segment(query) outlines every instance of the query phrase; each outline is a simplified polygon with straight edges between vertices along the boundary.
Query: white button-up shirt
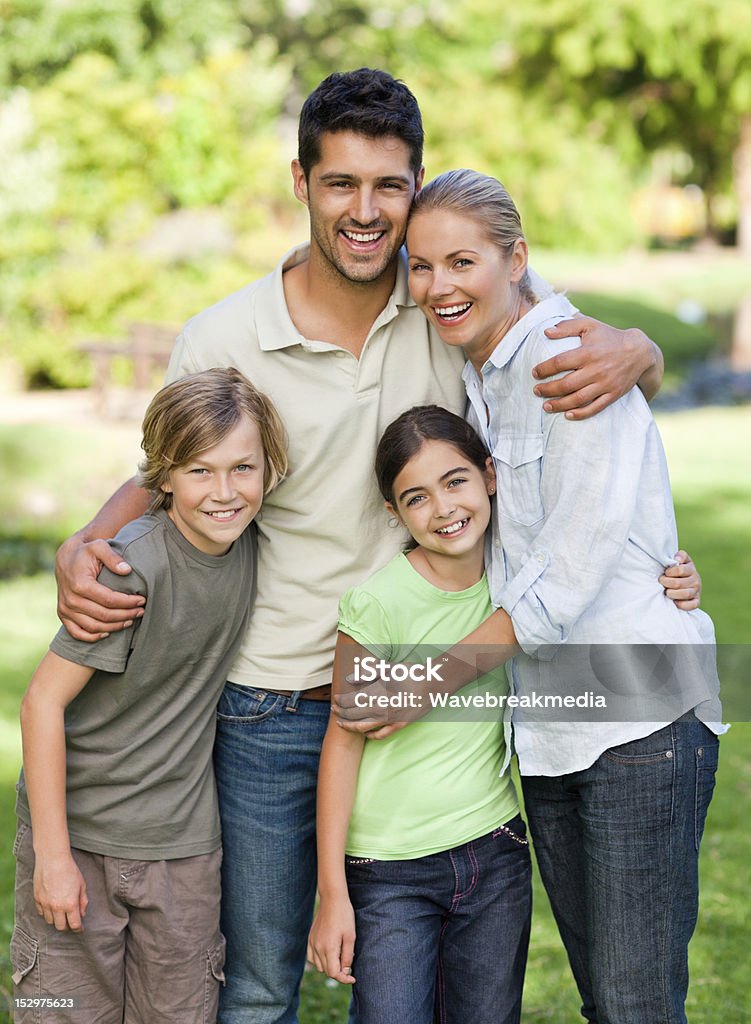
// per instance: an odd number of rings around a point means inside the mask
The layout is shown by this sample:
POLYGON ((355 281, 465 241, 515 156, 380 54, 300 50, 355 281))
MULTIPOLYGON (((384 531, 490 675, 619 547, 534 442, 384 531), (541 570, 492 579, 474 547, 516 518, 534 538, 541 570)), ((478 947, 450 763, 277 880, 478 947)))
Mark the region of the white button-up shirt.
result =
POLYGON ((706 722, 720 722, 712 622, 703 611, 681 612, 666 596, 657 579, 679 548, 666 462, 659 433, 642 393, 636 388, 601 413, 584 421, 569 421, 561 414, 546 414, 532 390, 532 368, 543 359, 579 344, 579 338, 551 341, 542 332, 574 312, 565 296, 553 295, 539 303, 510 330, 478 374, 469 362, 462 374, 471 406, 469 417, 492 451, 498 482, 487 568, 493 602, 510 614, 522 652, 510 669, 515 694, 600 695, 608 702, 605 712, 575 710, 514 713, 515 746, 523 774, 561 775, 586 768, 607 748, 647 735, 693 709, 706 722))

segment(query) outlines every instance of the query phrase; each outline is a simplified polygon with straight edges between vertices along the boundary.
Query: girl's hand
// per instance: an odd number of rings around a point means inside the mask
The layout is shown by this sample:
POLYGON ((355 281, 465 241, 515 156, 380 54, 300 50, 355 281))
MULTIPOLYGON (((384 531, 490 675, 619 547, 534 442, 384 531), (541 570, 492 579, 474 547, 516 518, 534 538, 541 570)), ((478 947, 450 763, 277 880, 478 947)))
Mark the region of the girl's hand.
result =
POLYGON ((659 581, 665 590, 667 597, 674 601, 679 609, 688 611, 700 607, 702 580, 689 554, 682 550, 676 553, 675 558, 679 564, 667 568, 663 575, 659 577, 659 581))
POLYGON ((351 967, 354 955, 355 933, 354 911, 348 898, 330 900, 321 899, 320 907, 312 926, 308 942, 307 959, 315 966, 318 971, 343 984, 353 984, 356 980, 351 974, 351 967))
POLYGON ((85 881, 72 855, 68 854, 58 858, 37 857, 34 872, 34 899, 38 914, 59 931, 69 930, 76 932, 83 932, 83 920, 88 904, 88 899, 85 881))

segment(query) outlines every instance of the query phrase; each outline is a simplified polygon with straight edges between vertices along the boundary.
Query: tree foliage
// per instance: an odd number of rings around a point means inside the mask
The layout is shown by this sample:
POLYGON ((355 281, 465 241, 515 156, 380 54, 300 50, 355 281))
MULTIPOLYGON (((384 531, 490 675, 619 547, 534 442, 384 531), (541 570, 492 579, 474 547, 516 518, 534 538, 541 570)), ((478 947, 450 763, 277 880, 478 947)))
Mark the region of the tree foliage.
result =
MULTIPOLYGON (((384 67, 411 85, 424 111, 428 176, 453 166, 473 166, 499 176, 517 200, 532 244, 602 249, 622 247, 637 240, 628 204, 654 153, 666 147, 689 154, 688 177, 713 195, 729 188, 734 148, 743 136, 751 149, 751 9, 746 0, 611 0, 553 0, 531 5, 502 0, 207 0, 0 0, 0 345, 26 354, 30 375, 63 383, 81 382, 81 366, 67 355, 71 344, 92 332, 116 333, 127 318, 177 320, 271 264, 281 251, 297 209, 289 187, 288 162, 294 154, 297 113, 305 95, 330 71, 366 65, 384 67), (220 210, 235 241, 222 257, 179 256, 156 264, 142 243, 176 212, 220 210)), ((751 152, 735 164, 751 171, 751 152)))
POLYGON ((509 36, 508 58, 499 76, 516 84, 527 94, 539 95, 546 104, 580 110, 594 131, 617 146, 624 159, 636 161, 640 146, 647 154, 672 147, 690 156, 689 179, 702 186, 710 197, 729 187, 733 172, 733 156, 741 140, 742 119, 751 115, 751 6, 744 0, 683 0, 678 4, 660 0, 614 0, 606 5, 594 0, 552 0, 544 4, 509 6, 506 25, 509 36))

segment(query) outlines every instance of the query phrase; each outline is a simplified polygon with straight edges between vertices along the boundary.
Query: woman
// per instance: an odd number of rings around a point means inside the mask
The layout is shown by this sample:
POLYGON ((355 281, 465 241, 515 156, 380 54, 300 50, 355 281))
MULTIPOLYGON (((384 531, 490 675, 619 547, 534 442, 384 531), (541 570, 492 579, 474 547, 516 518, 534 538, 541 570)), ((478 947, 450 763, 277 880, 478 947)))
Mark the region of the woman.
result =
MULTIPOLYGON (((585 1019, 600 1024, 643 1024, 647 1021, 682 1022, 688 981, 687 948, 698 914, 698 848, 714 783, 720 719, 711 622, 702 611, 680 612, 656 581, 678 545, 664 452, 644 397, 635 389, 599 415, 572 425, 562 414, 547 415, 527 385, 532 368, 551 348, 542 331, 569 315, 571 306, 558 294, 538 302, 527 275, 527 248, 516 207, 499 181, 463 169, 442 175, 417 194, 408 228, 410 291, 446 344, 461 348, 467 357, 464 378, 474 423, 493 455, 499 485, 489 575, 493 603, 507 615, 523 654, 514 660, 512 678, 517 695, 605 693, 611 720, 515 720, 515 738, 528 816, 541 872, 582 998, 585 1019)), ((557 343, 562 351, 579 343, 571 339, 557 343)))

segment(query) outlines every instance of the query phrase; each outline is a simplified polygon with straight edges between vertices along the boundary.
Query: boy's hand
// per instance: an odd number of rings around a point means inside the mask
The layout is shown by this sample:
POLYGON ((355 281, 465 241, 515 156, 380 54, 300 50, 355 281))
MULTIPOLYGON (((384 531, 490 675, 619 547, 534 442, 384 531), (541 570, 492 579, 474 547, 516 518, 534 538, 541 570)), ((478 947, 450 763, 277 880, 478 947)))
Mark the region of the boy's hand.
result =
POLYGON ((700 607, 702 581, 693 561, 687 552, 681 550, 676 553, 675 558, 678 564, 667 568, 659 580, 665 591, 667 597, 674 601, 679 609, 688 611, 700 607))
POLYGON ((59 931, 69 930, 76 932, 83 932, 83 920, 88 904, 88 900, 85 881, 72 856, 68 854, 59 858, 49 859, 37 856, 34 873, 34 899, 38 914, 59 931))
POLYGON ((103 539, 85 543, 75 534, 61 546, 57 554, 55 572, 58 588, 58 616, 69 633, 78 640, 93 642, 113 632, 131 626, 135 618, 142 616, 145 600, 142 596, 118 593, 99 583, 97 577, 103 565, 117 575, 127 575, 132 569, 103 539))
POLYGON ((322 898, 319 910, 312 926, 308 942, 307 959, 315 966, 318 971, 343 984, 353 984, 355 980, 351 973, 351 967, 354 955, 355 935, 355 924, 354 913, 350 900, 345 897, 341 899, 327 900, 322 898))
POLYGON ((562 373, 566 376, 534 386, 535 394, 551 400, 544 403, 545 412, 565 412, 568 419, 584 419, 598 413, 618 399, 638 383, 643 384, 646 397, 651 399, 659 387, 661 373, 655 369, 658 357, 657 346, 641 331, 634 328, 622 331, 589 317, 577 317, 562 322, 544 332, 547 336, 555 339, 578 336, 582 339, 581 347, 562 352, 539 364, 533 370, 533 376, 539 380, 562 373))

